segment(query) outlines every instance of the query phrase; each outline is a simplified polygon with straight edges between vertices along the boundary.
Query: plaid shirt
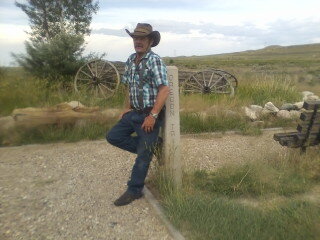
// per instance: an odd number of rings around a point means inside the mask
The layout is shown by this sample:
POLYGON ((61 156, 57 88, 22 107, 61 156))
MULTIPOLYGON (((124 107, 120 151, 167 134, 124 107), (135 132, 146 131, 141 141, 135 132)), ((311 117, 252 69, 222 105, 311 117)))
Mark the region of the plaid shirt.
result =
POLYGON ((149 107, 153 107, 155 103, 158 92, 158 88, 160 85, 164 85, 168 86, 167 73, 166 67, 165 65, 159 56, 151 51, 150 50, 140 62, 137 67, 134 61, 136 57, 136 53, 132 54, 128 59, 125 66, 125 71, 122 77, 121 82, 129 86, 130 103, 134 108, 139 109, 138 94, 139 96, 139 69, 142 68, 142 61, 146 61, 145 70, 143 76, 145 82, 143 86, 143 102, 144 108, 149 107))

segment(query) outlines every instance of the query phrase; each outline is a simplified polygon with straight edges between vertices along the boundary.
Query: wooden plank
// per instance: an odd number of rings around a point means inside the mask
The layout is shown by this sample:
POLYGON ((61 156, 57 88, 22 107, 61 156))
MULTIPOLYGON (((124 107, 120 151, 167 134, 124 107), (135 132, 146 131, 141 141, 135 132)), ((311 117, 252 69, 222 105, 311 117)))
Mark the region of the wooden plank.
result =
POLYGON ((313 101, 305 101, 303 105, 303 108, 307 110, 314 110, 315 108, 319 109, 320 107, 320 100, 317 100, 313 101))
MULTIPOLYGON (((293 137, 297 139, 297 141, 304 141, 306 137, 306 134, 300 133, 293 136, 293 137)), ((307 141, 310 140, 312 141, 317 139, 318 135, 318 133, 310 133, 309 137, 308 137, 307 141)))
POLYGON ((292 148, 305 147, 318 145, 320 142, 320 100, 315 101, 306 101, 303 106, 307 111, 301 113, 300 118, 303 122, 299 123, 296 130, 299 132, 282 133, 274 134, 274 140, 278 141, 282 146, 286 146, 292 148), (311 123, 313 125, 310 127, 311 123))
POLYGON ((280 142, 280 145, 292 148, 298 148, 302 146, 302 142, 296 141, 298 140, 293 137, 285 137, 287 138, 283 137, 285 138, 280 139, 279 144, 280 142))
MULTIPOLYGON (((309 128, 309 124, 298 124, 297 129, 298 132, 301 133, 306 133, 308 128, 309 128)), ((320 128, 320 123, 314 123, 311 128, 310 131, 311 133, 315 133, 319 132, 320 128)))
POLYGON ((298 132, 290 132, 288 133, 278 133, 274 134, 274 140, 278 141, 282 138, 287 137, 292 137, 294 135, 298 134, 298 132))
POLYGON ((289 142, 287 146, 287 147, 292 148, 300 148, 302 146, 301 143, 297 142, 289 142))
POLYGON ((296 139, 292 136, 290 137, 281 137, 283 138, 279 139, 279 143, 283 146, 287 146, 291 143, 296 142, 296 139))
MULTIPOLYGON (((308 147, 311 146, 315 146, 319 144, 319 140, 317 139, 311 139, 303 144, 305 145, 304 146, 308 147)), ((299 144, 302 145, 303 143, 300 142, 299 144)))
POLYGON ((307 142, 308 145, 306 146, 314 146, 319 144, 319 140, 317 139, 313 139, 315 140, 309 140, 311 141, 307 142))
POLYGON ((292 148, 298 148, 302 146, 302 145, 309 146, 314 146, 319 144, 320 142, 320 140, 318 136, 318 133, 311 133, 307 141, 305 141, 306 134, 296 133, 298 132, 294 132, 290 133, 282 133, 274 134, 274 139, 277 141, 279 141, 280 145, 292 148))
MULTIPOLYGON (((302 114, 301 112, 300 119, 300 120, 305 121, 305 122, 310 121, 313 115, 313 112, 303 112, 302 114)), ((319 110, 316 114, 314 120, 315 121, 320 123, 320 108, 319 110)))

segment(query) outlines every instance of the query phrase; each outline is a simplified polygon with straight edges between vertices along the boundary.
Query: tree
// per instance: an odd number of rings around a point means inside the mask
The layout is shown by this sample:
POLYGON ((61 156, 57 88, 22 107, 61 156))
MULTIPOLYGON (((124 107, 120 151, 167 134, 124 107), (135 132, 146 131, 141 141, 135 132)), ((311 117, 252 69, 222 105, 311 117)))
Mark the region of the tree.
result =
POLYGON ((92 20, 92 15, 98 11, 98 2, 93 3, 93 0, 53 0, 49 1, 45 0, 27 0, 28 4, 23 4, 15 1, 16 6, 22 9, 26 13, 29 18, 30 25, 32 32, 30 34, 33 40, 44 41, 48 41, 63 31, 70 34, 81 35, 91 34, 89 27, 92 20))
POLYGON ((16 61, 28 71, 39 77, 44 77, 50 80, 67 79, 63 77, 73 76, 85 59, 82 55, 84 48, 84 39, 85 35, 89 35, 90 31, 89 27, 92 19, 92 15, 98 11, 98 2, 93 3, 93 0, 27 0, 27 4, 24 4, 16 2, 16 6, 20 8, 26 13, 29 18, 31 32, 29 32, 30 38, 25 44, 26 48, 26 54, 13 54, 16 61))
POLYGON ((49 42, 26 42, 25 45, 27 54, 14 55, 19 65, 29 72, 33 73, 36 76, 42 78, 47 78, 52 81, 63 80, 69 80, 74 75, 76 70, 83 64, 85 59, 82 55, 84 48, 84 38, 79 35, 71 35, 63 32, 53 37, 49 42))

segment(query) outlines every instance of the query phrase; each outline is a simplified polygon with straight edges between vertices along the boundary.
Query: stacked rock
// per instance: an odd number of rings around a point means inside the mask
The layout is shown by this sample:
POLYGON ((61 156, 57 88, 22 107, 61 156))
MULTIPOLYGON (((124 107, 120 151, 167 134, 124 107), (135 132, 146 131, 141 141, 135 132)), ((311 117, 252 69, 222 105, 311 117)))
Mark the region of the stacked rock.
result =
POLYGON ((264 106, 264 107, 257 105, 251 105, 248 107, 244 107, 245 114, 250 120, 255 121, 261 120, 261 118, 268 115, 272 115, 285 119, 299 119, 300 115, 302 111, 304 101, 318 100, 319 98, 318 96, 313 93, 308 91, 304 91, 303 93, 302 91, 302 101, 300 102, 290 103, 286 103, 284 104, 280 107, 279 108, 275 106, 272 102, 267 102, 264 106))

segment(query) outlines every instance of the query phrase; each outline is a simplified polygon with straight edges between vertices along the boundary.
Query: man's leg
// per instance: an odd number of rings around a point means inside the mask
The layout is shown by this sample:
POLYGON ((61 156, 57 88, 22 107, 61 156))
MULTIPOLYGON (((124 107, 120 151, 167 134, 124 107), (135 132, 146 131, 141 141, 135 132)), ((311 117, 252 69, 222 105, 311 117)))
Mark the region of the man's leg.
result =
POLYGON ((147 175, 150 163, 153 155, 154 149, 158 141, 158 137, 159 131, 161 124, 160 120, 156 120, 158 121, 155 125, 153 131, 149 133, 145 132, 141 127, 141 124, 135 125, 135 130, 139 138, 139 142, 137 146, 137 157, 133 166, 130 180, 128 182, 128 190, 130 193, 140 195, 144 186, 144 182, 147 175))
POLYGON ((139 136, 132 136, 130 135, 134 132, 134 128, 132 123, 130 119, 132 112, 127 112, 122 118, 107 134, 106 139, 109 143, 124 150, 134 153, 137 153, 138 137, 139 136))
POLYGON ((138 140, 136 143, 136 149, 137 157, 131 173, 131 177, 128 183, 128 187, 127 191, 118 198, 114 203, 117 206, 121 206, 126 205, 139 198, 142 197, 142 190, 144 186, 144 182, 149 168, 150 163, 152 159, 153 151, 158 139, 159 130, 162 123, 162 121, 158 120, 154 127, 153 131, 150 133, 146 133, 141 127, 145 117, 145 115, 137 113, 133 113, 130 119, 132 122, 134 129, 138 136, 134 141, 138 140))

